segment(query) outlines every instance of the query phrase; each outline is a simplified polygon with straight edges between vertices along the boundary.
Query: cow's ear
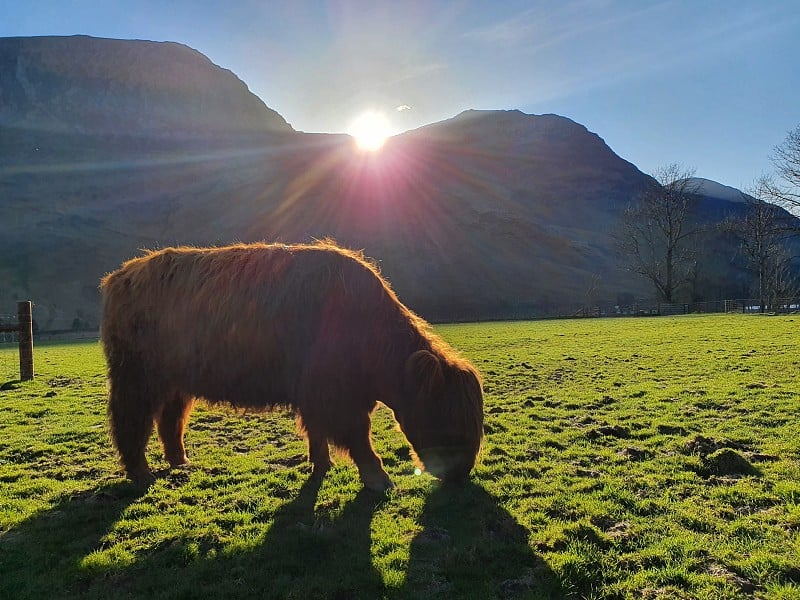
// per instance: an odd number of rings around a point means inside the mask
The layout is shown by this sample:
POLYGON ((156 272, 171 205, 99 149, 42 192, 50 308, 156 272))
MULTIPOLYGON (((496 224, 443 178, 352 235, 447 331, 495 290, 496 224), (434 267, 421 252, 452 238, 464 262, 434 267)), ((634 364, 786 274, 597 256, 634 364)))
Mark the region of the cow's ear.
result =
POLYGON ((444 385, 444 376, 441 361, 436 355, 426 350, 420 350, 415 352, 407 359, 405 367, 405 384, 407 391, 417 396, 431 396, 444 385))

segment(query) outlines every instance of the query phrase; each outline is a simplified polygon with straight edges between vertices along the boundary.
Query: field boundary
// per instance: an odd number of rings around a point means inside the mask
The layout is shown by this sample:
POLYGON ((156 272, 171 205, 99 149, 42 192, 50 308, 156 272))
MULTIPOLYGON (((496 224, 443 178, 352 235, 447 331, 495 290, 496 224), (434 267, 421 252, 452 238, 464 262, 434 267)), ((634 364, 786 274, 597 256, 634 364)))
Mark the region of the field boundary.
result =
POLYGON ((758 299, 750 298, 683 303, 636 303, 628 305, 600 306, 583 307, 573 314, 563 315, 577 318, 594 317, 637 316, 668 316, 692 314, 734 313, 747 314, 789 314, 800 313, 800 297, 790 297, 763 301, 758 299))
POLYGON ((19 367, 20 381, 28 381, 34 379, 33 342, 32 311, 32 303, 29 301, 22 301, 17 303, 17 318, 15 324, 0 323, 0 333, 15 333, 17 340, 19 359, 19 367))

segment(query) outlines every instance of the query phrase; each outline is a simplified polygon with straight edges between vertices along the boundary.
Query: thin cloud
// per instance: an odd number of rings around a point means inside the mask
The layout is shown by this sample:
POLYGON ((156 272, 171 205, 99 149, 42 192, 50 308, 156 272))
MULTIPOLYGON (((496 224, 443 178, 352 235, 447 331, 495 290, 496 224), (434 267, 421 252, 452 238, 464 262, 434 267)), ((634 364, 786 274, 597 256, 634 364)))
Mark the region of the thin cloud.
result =
POLYGON ((424 77, 428 77, 435 73, 447 70, 447 66, 443 63, 439 62, 428 63, 412 65, 399 69, 398 74, 392 77, 387 77, 384 83, 394 85, 424 77))
POLYGON ((668 8, 670 2, 662 2, 633 10, 612 12, 604 1, 585 0, 582 2, 567 4, 555 9, 552 6, 529 8, 508 19, 490 24, 485 27, 472 30, 463 34, 465 38, 493 46, 503 46, 516 49, 524 48, 526 52, 537 51, 550 46, 560 44, 594 31, 618 29, 622 24, 668 8))

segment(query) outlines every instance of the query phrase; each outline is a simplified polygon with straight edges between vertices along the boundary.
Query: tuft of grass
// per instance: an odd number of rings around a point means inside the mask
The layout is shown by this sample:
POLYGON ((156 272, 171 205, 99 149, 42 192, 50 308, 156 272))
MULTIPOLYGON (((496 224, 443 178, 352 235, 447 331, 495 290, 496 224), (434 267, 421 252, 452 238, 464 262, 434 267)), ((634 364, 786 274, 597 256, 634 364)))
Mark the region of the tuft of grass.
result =
MULTIPOLYGON (((457 489, 440 485, 426 474, 415 476, 407 445, 385 408, 374 417, 375 444, 398 487, 383 497, 362 490, 355 468, 342 459, 321 484, 312 482, 303 444, 288 414, 245 415, 197 407, 186 440, 193 467, 169 472, 153 437, 148 459, 164 473, 146 493, 140 494, 122 478, 106 430, 104 360, 98 343, 40 344, 36 349, 37 380, 0 387, 0 597, 297 598, 800 598, 800 443, 797 432, 800 398, 795 317, 718 316, 447 325, 436 330, 474 362, 484 375, 487 438, 470 483, 457 489)), ((0 349, 0 364, 14 364, 12 349, 0 349)))

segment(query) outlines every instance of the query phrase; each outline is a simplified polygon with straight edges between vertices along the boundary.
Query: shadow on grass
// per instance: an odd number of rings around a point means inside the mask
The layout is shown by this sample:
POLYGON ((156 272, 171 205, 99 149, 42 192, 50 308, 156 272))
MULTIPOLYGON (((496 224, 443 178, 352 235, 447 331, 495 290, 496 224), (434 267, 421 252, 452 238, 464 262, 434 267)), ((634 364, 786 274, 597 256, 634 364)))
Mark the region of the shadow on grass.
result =
POLYGON ((139 492, 129 483, 119 483, 75 493, 45 512, 39 513, 10 530, 0 534, 0 598, 43 598, 81 596, 85 588, 86 580, 79 567, 80 560, 98 547, 102 539, 127 507, 139 497, 139 492))
POLYGON ((304 483, 295 499, 284 504, 269 519, 272 524, 262 539, 254 539, 252 544, 234 548, 218 548, 215 536, 205 539, 202 534, 191 537, 177 537, 117 566, 86 568, 83 560, 94 551, 107 545, 103 540, 131 503, 142 499, 132 485, 126 483, 77 494, 0 535, 0 598, 257 598, 331 598, 338 599, 379 598, 385 595, 383 584, 370 559, 370 525, 375 509, 385 498, 363 490, 331 517, 321 516, 315 508, 320 482, 310 479, 304 483))
POLYGON ((21 384, 21 380, 16 379, 14 380, 10 380, 0 384, 0 391, 4 391, 15 390, 19 388, 21 384))
POLYGON ((130 484, 119 484, 75 496, 17 526, 0 537, 0 597, 17 598, 298 598, 321 598, 343 600, 390 598, 561 598, 557 580, 546 564, 533 553, 527 542, 528 532, 478 485, 436 489, 427 496, 420 523, 423 529, 413 541, 405 581, 401 588, 387 588, 371 560, 371 524, 376 510, 388 499, 363 490, 343 506, 316 506, 320 483, 309 478, 294 497, 266 518, 271 524, 265 534, 255 526, 252 540, 242 535, 237 546, 224 546, 217 536, 193 532, 191 537, 180 535, 118 565, 86 569, 84 558, 107 543, 103 541, 131 503, 139 499, 130 484))
POLYGON ((480 486, 471 483, 458 487, 442 486, 429 495, 421 517, 422 530, 412 542, 410 559, 404 587, 397 593, 399 598, 457 598, 461 599, 514 598, 548 599, 563 598, 564 593, 555 575, 548 565, 532 551, 528 543, 528 532, 480 486))
POLYGON ((380 598, 385 594, 381 577, 371 562, 371 543, 370 526, 375 510, 384 501, 383 497, 363 489, 341 509, 327 516, 324 509, 314 508, 321 482, 311 477, 302 486, 297 497, 282 506, 274 516, 272 525, 261 543, 253 550, 233 554, 198 566, 200 571, 211 570, 199 577, 207 596, 216 597, 367 599, 380 598), (221 586, 215 582, 229 573, 236 574, 221 586))

